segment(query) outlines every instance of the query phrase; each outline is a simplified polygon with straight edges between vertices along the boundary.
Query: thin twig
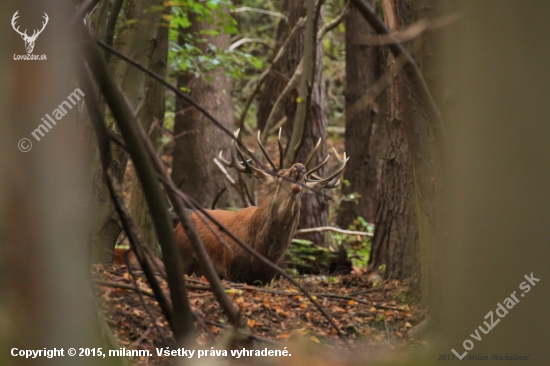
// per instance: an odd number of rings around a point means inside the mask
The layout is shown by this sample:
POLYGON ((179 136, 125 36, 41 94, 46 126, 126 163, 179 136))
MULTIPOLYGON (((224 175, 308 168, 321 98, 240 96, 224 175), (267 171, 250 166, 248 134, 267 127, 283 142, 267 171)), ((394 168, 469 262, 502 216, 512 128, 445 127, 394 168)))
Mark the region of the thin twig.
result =
POLYGON ((248 7, 240 7, 232 11, 232 13, 249 12, 254 12, 262 14, 264 14, 276 17, 283 19, 288 22, 288 17, 285 15, 281 13, 258 8, 248 7))
MULTIPOLYGON (((293 74, 282 91, 277 98, 272 108, 266 121, 265 127, 262 133, 261 138, 262 143, 265 144, 269 136, 275 128, 271 126, 283 101, 294 87, 297 79, 301 76, 302 72, 304 58, 302 57, 293 74)), ((349 2, 347 2, 344 8, 337 17, 328 23, 325 24, 317 33, 317 43, 319 43, 328 32, 337 26, 344 20, 346 15, 349 10, 349 2)))
POLYGON ((150 309, 147 305, 143 297, 142 291, 139 287, 137 283, 136 276, 131 267, 128 263, 127 265, 127 269, 130 274, 140 301, 146 312, 150 318, 152 322, 155 329, 156 329, 164 344, 167 344, 166 338, 158 325, 156 321, 156 319, 150 309))
POLYGON ((263 39, 259 38, 243 38, 239 40, 230 45, 228 49, 233 50, 241 46, 246 43, 258 43, 263 44, 271 48, 272 46, 269 42, 263 39))
MULTIPOLYGON (((99 286, 104 286, 123 289, 135 291, 139 291, 138 290, 137 286, 133 286, 131 285, 113 282, 106 281, 102 280, 93 280, 94 283, 99 286)), ((155 298, 155 295, 151 292, 147 290, 140 289, 141 292, 145 295, 150 297, 155 298)))
POLYGON ((349 294, 347 295, 350 296, 356 296, 356 295, 368 293, 378 291, 383 289, 385 287, 381 286, 377 286, 379 287, 373 287, 373 288, 361 291, 349 294))
MULTIPOLYGON (((148 205, 152 215, 163 253, 163 257, 167 273, 167 281, 170 291, 174 311, 170 314, 170 307, 162 306, 176 338, 181 339, 193 332, 194 327, 186 291, 181 263, 181 259, 178 255, 174 233, 165 200, 155 175, 153 166, 143 146, 143 138, 139 136, 137 126, 142 126, 137 122, 137 117, 130 106, 109 72, 104 59, 99 49, 85 28, 81 26, 81 37, 85 40, 81 44, 81 49, 99 87, 124 137, 138 176, 143 187, 148 205)), ((111 195, 117 207, 117 211, 129 236, 133 232, 131 217, 124 209, 123 201, 115 202, 120 199, 110 186, 111 195)), ((108 135, 103 118, 98 106, 91 103, 94 110, 94 119, 96 128, 96 135, 102 134, 102 140, 98 140, 100 144, 106 143, 108 148, 108 135)), ((140 263, 148 263, 141 254, 137 235, 131 241, 140 263)), ((108 178, 111 180, 109 163, 111 159, 104 154, 101 159, 108 178)), ((89 80, 88 92, 92 95, 94 91, 89 80)), ((153 287, 156 296, 164 296, 161 291, 159 295, 153 287)), ((83 64, 81 69, 85 70, 83 64)))
POLYGON ((325 226, 323 227, 319 227, 302 229, 296 230, 295 234, 302 234, 316 232, 321 232, 330 231, 344 234, 348 235, 352 235, 367 236, 372 237, 373 235, 372 233, 357 231, 346 230, 334 227, 325 226))
POLYGON ((133 249, 159 305, 168 322, 173 326, 172 310, 156 278, 149 262, 146 258, 142 249, 145 245, 133 221, 127 208, 125 207, 120 190, 114 183, 116 180, 112 175, 110 166, 111 162, 111 152, 109 142, 109 134, 101 111, 97 102, 98 99, 87 71, 83 63, 79 63, 80 68, 79 73, 80 79, 80 83, 89 97, 85 98, 86 106, 92 122, 98 142, 101 163, 110 195, 123 226, 125 232, 127 233, 130 244, 133 249))
POLYGON ((249 338, 274 345, 281 346, 285 346, 282 343, 271 340, 270 339, 258 336, 251 333, 242 329, 236 329, 229 325, 215 322, 204 319, 204 323, 211 325, 224 329, 233 330, 249 338))
POLYGON ((259 91, 265 80, 273 68, 276 63, 280 60, 285 53, 288 46, 299 28, 303 26, 305 22, 302 17, 293 28, 279 49, 275 57, 268 68, 264 70, 258 79, 254 88, 250 95, 248 97, 242 110, 238 125, 240 129, 243 127, 246 116, 251 105, 256 95, 259 91))
POLYGON ((357 44, 362 45, 376 46, 387 45, 397 42, 399 43, 409 41, 417 37, 426 31, 435 29, 449 25, 461 19, 464 15, 464 13, 457 13, 430 20, 426 18, 421 19, 411 25, 404 30, 387 35, 382 35, 359 37, 357 44))
POLYGON ((350 0, 377 33, 393 37, 394 42, 387 44, 390 50, 396 59, 403 55, 406 60, 404 69, 408 77, 412 80, 414 85, 425 105, 429 118, 430 126, 434 134, 437 147, 441 158, 445 156, 445 151, 447 144, 446 132, 441 117, 441 113, 415 61, 402 44, 392 35, 384 22, 379 18, 371 5, 364 0, 350 0))
POLYGON ((216 157, 213 160, 215 164, 221 172, 229 182, 234 189, 236 190, 244 204, 246 208, 247 207, 251 206, 251 205, 247 197, 241 188, 241 186, 234 179, 225 168, 219 161, 216 157))
MULTIPOLYGON (((144 141, 145 148, 158 175, 165 186, 166 193, 194 250, 198 258, 205 275, 212 287, 217 300, 229 318, 237 328, 240 324, 240 318, 238 309, 229 298, 221 285, 218 275, 202 241, 196 231, 192 221, 186 211, 184 201, 179 197, 173 193, 173 189, 177 189, 161 159, 155 153, 154 147, 151 142, 147 137, 143 127, 137 123, 138 132, 144 141)), ((211 230, 218 238, 223 243, 217 232, 212 227, 211 230)), ((205 222, 208 228, 211 225, 207 222, 205 222)), ((226 244, 229 249, 230 247, 226 244)))

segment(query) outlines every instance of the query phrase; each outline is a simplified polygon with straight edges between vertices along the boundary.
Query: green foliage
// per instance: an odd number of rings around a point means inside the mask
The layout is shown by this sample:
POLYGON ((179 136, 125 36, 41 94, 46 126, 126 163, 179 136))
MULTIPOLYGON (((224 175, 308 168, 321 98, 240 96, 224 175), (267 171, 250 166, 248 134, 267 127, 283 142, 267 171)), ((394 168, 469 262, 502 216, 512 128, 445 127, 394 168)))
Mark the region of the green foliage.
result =
POLYGON ((313 262, 318 264, 323 267, 327 266, 331 257, 331 251, 327 248, 318 246, 309 240, 295 238, 292 241, 291 245, 285 254, 285 261, 294 263, 300 266, 309 266, 313 262))
MULTIPOLYGON (((345 84, 345 29, 343 21, 334 29, 325 35, 322 41, 324 50, 325 80, 327 87, 327 113, 329 125, 343 126, 345 121, 344 114, 344 110, 345 100, 344 96, 345 84)), ((330 1, 325 2, 323 11, 325 16, 324 23, 329 22, 337 16, 338 16, 345 5, 346 1, 340 0, 330 1)))
POLYGON ((209 82, 208 73, 213 70, 223 66, 227 75, 235 79, 242 77, 248 68, 262 69, 264 64, 262 60, 240 49, 232 49, 223 50, 210 43, 207 37, 223 34, 238 34, 237 22, 228 10, 234 9, 230 0, 210 0, 206 1, 186 0, 180 0, 174 8, 174 14, 171 25, 170 37, 169 62, 172 70, 176 72, 183 71, 193 74, 198 77, 205 77, 205 81, 209 82), (198 21, 204 21, 214 25, 212 29, 203 30, 198 34, 180 31, 191 27, 190 14, 194 14, 198 21))
MULTIPOLYGON (((354 266, 358 268, 367 268, 370 255, 371 244, 370 237, 366 236, 351 235, 339 233, 331 233, 333 241, 339 245, 344 245, 348 251, 348 255, 351 259, 354 266)), ((368 223, 361 217, 357 217, 349 227, 349 230, 373 233, 374 229, 374 226, 368 223)))

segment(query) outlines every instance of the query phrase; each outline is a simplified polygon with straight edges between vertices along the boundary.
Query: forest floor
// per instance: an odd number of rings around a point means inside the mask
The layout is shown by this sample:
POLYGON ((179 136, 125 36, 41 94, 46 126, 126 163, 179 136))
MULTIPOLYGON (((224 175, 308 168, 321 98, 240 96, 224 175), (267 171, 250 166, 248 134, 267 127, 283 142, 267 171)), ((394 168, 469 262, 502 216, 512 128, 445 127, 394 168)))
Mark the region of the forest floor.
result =
MULTIPOLYGON (((406 332, 425 317, 425 309, 410 304, 410 289, 408 285, 395 280, 380 283, 363 273, 334 276, 304 276, 296 278, 332 316, 335 323, 344 334, 348 344, 342 340, 319 311, 302 293, 286 280, 274 280, 269 286, 259 287, 223 282, 231 299, 240 309, 244 324, 237 337, 228 337, 230 325, 204 278, 191 277, 187 279, 189 300, 193 311, 197 316, 195 323, 197 331, 196 349, 237 349, 292 348, 301 344, 319 357, 320 353, 348 351, 352 349, 369 350, 380 353, 409 352, 422 346, 423 342, 411 340, 406 332), (240 340, 228 344, 230 338, 240 340)), ((152 294, 141 271, 133 270, 134 280, 125 266, 108 266, 98 265, 93 268, 97 300, 106 320, 122 348, 148 350, 154 356, 130 359, 133 365, 161 365, 169 361, 169 357, 157 357, 156 349, 164 347, 176 348, 169 326, 152 294), (140 292, 116 286, 140 288, 140 292)), ((166 283, 162 278, 157 277, 165 293, 169 293, 166 283)))

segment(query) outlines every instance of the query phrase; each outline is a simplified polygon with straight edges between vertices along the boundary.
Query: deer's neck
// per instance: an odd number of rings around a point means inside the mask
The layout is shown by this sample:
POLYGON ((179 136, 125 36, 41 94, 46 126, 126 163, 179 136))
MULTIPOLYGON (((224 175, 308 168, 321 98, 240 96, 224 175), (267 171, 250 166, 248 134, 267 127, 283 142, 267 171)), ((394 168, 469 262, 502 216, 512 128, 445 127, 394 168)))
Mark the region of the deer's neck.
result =
POLYGON ((277 200, 276 196, 271 197, 262 203, 258 208, 252 221, 253 225, 251 229, 251 244, 255 249, 273 262, 277 262, 282 256, 290 244, 297 226, 299 220, 301 201, 301 194, 296 195, 290 195, 283 199, 277 200))

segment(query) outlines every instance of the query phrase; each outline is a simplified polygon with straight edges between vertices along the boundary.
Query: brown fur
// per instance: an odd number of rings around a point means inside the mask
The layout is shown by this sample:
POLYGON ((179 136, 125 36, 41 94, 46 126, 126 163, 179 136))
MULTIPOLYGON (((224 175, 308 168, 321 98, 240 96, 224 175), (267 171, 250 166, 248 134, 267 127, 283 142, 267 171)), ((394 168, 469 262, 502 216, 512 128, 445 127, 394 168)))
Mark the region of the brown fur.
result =
MULTIPOLYGON (((278 263, 289 246, 297 226, 299 217, 301 196, 303 192, 302 187, 289 181, 279 178, 270 182, 276 187, 273 193, 258 207, 249 207, 236 212, 220 210, 208 210, 207 212, 211 215, 242 241, 273 262, 278 263)), ((194 212, 191 216, 198 234, 202 240, 218 274, 222 278, 234 281, 251 283, 259 281, 266 285, 276 274, 264 263, 246 251, 226 234, 221 232, 214 224, 210 224, 225 241, 229 247, 222 244, 198 216, 194 212)), ((176 239, 182 256, 185 273, 203 275, 202 269, 185 232, 179 223, 175 230, 176 239)), ((295 164, 291 169, 281 170, 279 175, 304 183, 305 167, 301 164, 295 164)))

